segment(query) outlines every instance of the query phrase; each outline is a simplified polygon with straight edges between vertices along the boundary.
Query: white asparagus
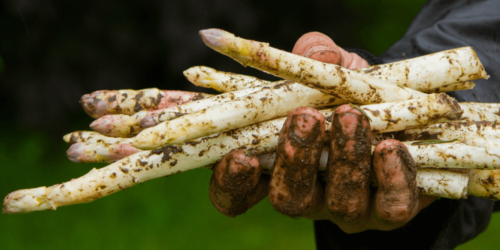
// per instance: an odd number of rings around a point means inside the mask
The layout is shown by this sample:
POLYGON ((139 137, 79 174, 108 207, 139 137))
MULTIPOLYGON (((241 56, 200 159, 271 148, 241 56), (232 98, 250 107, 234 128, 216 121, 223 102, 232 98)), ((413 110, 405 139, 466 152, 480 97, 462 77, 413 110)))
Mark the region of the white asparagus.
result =
POLYGON ((431 139, 450 140, 458 138, 463 142, 469 145, 481 145, 477 143, 481 143, 484 144, 484 141, 500 141, 500 126, 497 126, 496 122, 484 121, 473 122, 467 121, 454 121, 446 123, 432 125, 413 129, 408 129, 400 132, 381 135, 378 140, 383 139, 392 138, 397 139, 402 141, 423 140, 431 139))
MULTIPOLYGON (((233 149, 244 148, 257 154, 268 153, 276 150, 279 132, 286 118, 279 118, 212 136, 195 140, 181 145, 171 145, 151 151, 145 151, 137 153, 100 169, 94 169, 82 177, 55 186, 19 190, 11 193, 4 199, 4 213, 19 213, 52 209, 66 205, 89 202, 151 179, 156 178, 207 166, 218 161, 233 149)), ((332 109, 321 110, 326 117, 331 116, 332 109)), ((328 120, 327 128, 331 127, 328 120)))
POLYGON ((461 108, 464 112, 462 116, 462 120, 469 121, 494 121, 499 120, 500 122, 500 116, 496 115, 496 114, 485 111, 481 111, 475 107, 470 106, 466 103, 460 103, 461 108))
POLYGON ((231 92, 246 89, 248 88, 261 87, 268 85, 273 84, 273 82, 264 80, 251 76, 237 74, 229 72, 219 71, 209 67, 203 66, 196 66, 188 69, 183 72, 184 76, 193 84, 200 87, 211 88, 220 92, 231 92))
MULTIPOLYGON (((183 72, 186 78, 195 85, 200 87, 211 88, 221 92, 230 92, 244 89, 252 87, 262 87, 273 83, 274 82, 259 79, 255 77, 237 74, 229 72, 219 71, 209 67, 203 66, 195 66, 188 69, 183 72)), ((407 87, 420 91, 430 93, 434 93, 471 89, 476 85, 471 81, 465 81, 452 83, 434 82, 431 87, 423 85, 420 78, 416 79, 415 84, 407 79, 405 75, 396 74, 392 74, 392 71, 385 70, 393 64, 387 64, 377 65, 369 68, 353 69, 355 71, 362 73, 368 72, 371 76, 385 80, 390 83, 407 87), (423 88, 418 88, 423 86, 423 88)), ((406 63, 408 67, 414 71, 417 70, 429 72, 430 68, 422 68, 418 60, 408 59, 406 63), (415 70, 412 66, 413 61, 417 64, 415 70)), ((435 53, 445 55, 448 51, 435 53)))
POLYGON ((411 89, 394 85, 380 79, 364 74, 343 68, 337 65, 327 64, 269 47, 268 43, 263 43, 239 38, 228 32, 218 29, 200 30, 202 38, 206 45, 217 51, 234 59, 245 66, 247 65, 288 80, 295 81, 328 94, 341 98, 349 102, 363 104, 391 102, 412 99, 424 96, 425 94, 411 89))
POLYGON ((90 128, 95 131, 103 135, 111 137, 130 137, 134 135, 143 130, 140 121, 144 118, 149 116, 153 113, 158 111, 141 111, 132 115, 118 114, 110 115, 106 115, 99 118, 94 121, 90 124, 90 128))
POLYGON ((496 169, 500 168, 500 155, 492 154, 486 148, 475 146, 471 146, 458 141, 447 143, 443 143, 424 145, 412 145, 416 142, 403 142, 407 147, 415 162, 419 168, 467 168, 490 169, 496 169))
POLYGON ((469 175, 453 172, 443 170, 431 169, 419 169, 417 173, 417 186, 420 192, 424 194, 452 199, 456 199, 467 198, 468 194, 471 194, 468 189, 469 181, 469 175))
POLYGON ((361 109, 365 111, 370 117, 372 126, 372 131, 375 133, 380 133, 380 131, 400 131, 404 126, 407 130, 412 127, 419 127, 425 124, 435 124, 457 119, 461 117, 461 109, 456 100, 443 93, 439 94, 430 94, 421 98, 404 101, 361 106, 361 109))
POLYGON ((81 163, 108 163, 116 161, 141 151, 143 151, 134 147, 130 143, 124 144, 114 144, 92 143, 87 143, 81 142, 70 145, 72 146, 67 150, 67 155, 70 160, 74 162, 81 163))
POLYGON ((475 83, 472 81, 467 81, 465 82, 461 82, 444 85, 443 86, 427 90, 426 93, 433 93, 446 92, 455 91, 472 89, 475 87, 475 83))
POLYGON ((470 175, 469 190, 469 194, 478 197, 494 200, 500 200, 500 170, 479 170, 471 170, 470 175))
POLYGON ((344 103, 344 101, 334 98, 319 91, 310 91, 304 92, 305 87, 299 84, 290 82, 285 82, 268 87, 264 87, 260 90, 246 96, 235 99, 217 106, 205 109, 199 112, 186 115, 144 130, 135 137, 132 145, 141 149, 153 149, 161 146, 173 144, 179 144, 194 139, 260 122, 278 117, 286 116, 289 112, 296 108, 304 106, 316 108, 337 105, 344 103))
POLYGON ((375 65, 368 68, 355 70, 376 77, 380 75, 389 82, 425 92, 442 86, 448 84, 479 79, 487 79, 488 77, 480 61, 472 47, 469 46, 438 52, 414 58, 381 65, 375 65))
POLYGON ((475 109, 479 111, 480 112, 488 112, 496 115, 500 114, 500 103, 489 103, 471 102, 462 102, 459 104, 463 107, 466 107, 475 109))
POLYGON ((63 138, 64 141, 71 144, 83 142, 90 143, 101 143, 106 145, 117 144, 122 144, 131 143, 133 140, 133 138, 119 138, 107 137, 100 134, 96 132, 90 131, 77 131, 70 133, 66 134, 63 138))
MULTIPOLYGON (((300 106, 317 107, 341 104, 342 102, 335 99, 318 91, 308 91, 316 95, 304 95, 303 86, 296 83, 283 83, 271 88, 265 86, 262 90, 249 95, 200 112, 189 114, 142 131, 134 139, 133 146, 143 149, 152 149, 166 145, 183 143, 190 140, 274 118, 287 115, 292 110, 300 106)), ((376 132, 383 131, 389 132, 399 130, 403 127, 416 127, 427 124, 452 120, 459 118, 461 112, 456 100, 444 94, 431 94, 418 99, 404 102, 387 103, 363 106, 372 121, 372 126, 376 132)))
POLYGON ((96 91, 90 94, 85 95, 80 99, 80 103, 87 114, 94 118, 98 118, 108 114, 133 114, 142 110, 152 110, 166 108, 180 104, 205 98, 211 96, 210 94, 190 92, 182 91, 160 90, 156 88, 148 88, 150 89, 134 90, 106 90, 96 91))
MULTIPOLYGON (((220 105, 229 101, 235 100, 235 99, 247 96, 258 91, 260 91, 263 89, 260 87, 256 87, 254 88, 249 88, 227 93, 225 93, 208 98, 204 99, 194 102, 188 103, 181 105, 179 105, 172 110, 174 110, 179 113, 186 114, 194 113, 202 110, 220 105)), ((159 123, 173 119, 179 116, 172 116, 172 112, 165 112, 157 116, 158 122, 159 123)))

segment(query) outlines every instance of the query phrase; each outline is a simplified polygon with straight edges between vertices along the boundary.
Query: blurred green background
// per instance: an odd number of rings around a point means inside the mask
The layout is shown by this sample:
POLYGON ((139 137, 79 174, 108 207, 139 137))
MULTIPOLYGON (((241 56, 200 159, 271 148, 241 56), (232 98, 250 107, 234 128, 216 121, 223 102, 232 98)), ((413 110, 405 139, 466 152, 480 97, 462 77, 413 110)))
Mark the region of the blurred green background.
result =
MULTIPOLYGON (((331 1, 241 1, 207 0, 122 2, 118 1, 91 1, 77 2, 55 1, 11 1, 0 2, 0 102, 2 109, 0 151, 0 195, 5 196, 13 190, 56 184, 78 177, 105 164, 75 164, 66 159, 65 152, 68 146, 61 140, 64 134, 71 131, 88 129, 88 125, 92 120, 79 107, 78 102, 80 95, 102 89, 132 88, 137 89, 151 87, 203 91, 190 85, 182 76, 183 70, 196 65, 205 65, 221 70, 252 75, 267 79, 273 78, 255 70, 242 67, 235 62, 205 47, 197 35, 198 30, 213 27, 222 28, 246 38, 270 42, 273 47, 291 50, 295 41, 304 33, 316 30, 331 36, 340 46, 364 48, 377 55, 383 52, 401 37, 425 1, 419 0, 363 1, 359 0, 331 1)), ((208 197, 209 170, 196 170, 165 178, 156 179, 91 203, 60 208, 56 211, 48 211, 17 215, 0 214, 0 249, 293 249, 315 249, 312 223, 304 219, 290 219, 274 211, 267 199, 245 214, 236 218, 228 218, 221 215, 212 207, 208 197)), ((500 229, 500 216, 495 214, 486 232, 458 249, 496 249, 500 242, 494 233, 500 229)))

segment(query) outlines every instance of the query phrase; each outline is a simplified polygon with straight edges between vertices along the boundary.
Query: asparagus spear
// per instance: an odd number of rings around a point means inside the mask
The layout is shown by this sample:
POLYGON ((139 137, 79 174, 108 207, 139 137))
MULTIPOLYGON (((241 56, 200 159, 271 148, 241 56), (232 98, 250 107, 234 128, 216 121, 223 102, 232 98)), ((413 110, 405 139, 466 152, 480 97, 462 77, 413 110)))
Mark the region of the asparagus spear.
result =
POLYGON ((90 94, 85 95, 80 99, 80 103, 87 114, 94 118, 98 118, 104 115, 111 114, 133 114, 142 110, 151 110, 172 107, 176 105, 205 98, 211 96, 208 94, 182 91, 169 91, 153 88, 136 91, 137 90, 116 90, 112 91, 106 90, 97 91, 90 94))
POLYGON ((303 91, 308 88, 299 84, 290 82, 286 82, 268 87, 264 87, 260 90, 246 96, 237 98, 233 100, 214 107, 209 108, 168 121, 151 128, 146 129, 139 133, 134 139, 132 146, 143 149, 152 149, 171 144, 179 144, 194 139, 260 122, 278 117, 285 116, 294 109, 302 106, 315 107, 323 107, 337 105, 344 103, 344 101, 334 98, 319 91, 303 91))
POLYGON ((69 133, 64 136, 63 139, 66 142, 72 144, 83 142, 85 142, 91 144, 100 143, 105 145, 122 144, 130 143, 134 140, 131 138, 119 138, 107 137, 100 134, 96 132, 90 131, 74 131, 76 132, 69 133))
POLYGON ((444 85, 440 87, 434 88, 427 91, 425 92, 430 93, 449 92, 453 91, 466 90, 474 88, 475 84, 474 82, 470 81, 466 81, 464 82, 460 82, 444 85))
MULTIPOLYGON (((194 139, 277 117, 284 116, 294 109, 301 106, 317 107, 340 104, 341 102, 317 91, 315 95, 302 95, 304 87, 295 83, 290 84, 280 84, 270 88, 266 88, 247 96, 195 113, 186 115, 151 128, 144 130, 134 138, 133 146, 143 149, 153 149, 165 145, 182 143, 194 139), (240 111, 243 106, 245 111, 240 111)), ((444 94, 431 94, 418 99, 397 103, 388 103, 364 106, 363 108, 372 121, 373 131, 393 131, 410 126, 421 126, 425 124, 440 122, 459 118, 461 113, 457 102, 444 94)))
POLYGON ((379 76, 389 82, 421 91, 426 92, 440 87, 449 84, 459 85, 471 80, 488 78, 483 66, 471 46, 458 48, 434 53, 406 60, 380 65, 372 66, 368 68, 354 70, 365 73, 375 77, 379 76))
POLYGON ((232 34, 222 30, 217 29, 201 30, 200 35, 207 46, 240 62, 245 66, 249 65, 269 73, 283 78, 287 80, 295 81, 328 94, 341 98, 349 102, 363 104, 390 102, 405 100, 421 97, 426 94, 413 90, 387 83, 383 80, 367 75, 343 68, 337 65, 323 63, 269 47, 268 44, 237 38, 232 34))
POLYGON ((67 150, 67 155, 70 160, 74 162, 81 163, 96 163, 113 162, 121 159, 141 151, 143 151, 134 147, 130 143, 120 144, 114 144, 92 143, 87 143, 81 142, 70 145, 72 146, 67 150))
POLYGON ((196 66, 188 69, 183 72, 184 76, 192 83, 197 86, 201 87, 210 88, 214 89, 220 92, 231 92, 244 89, 258 87, 266 86, 272 84, 273 82, 260 79, 255 77, 244 75, 237 74, 229 72, 218 71, 212 68, 204 66, 196 66))
POLYGON ((404 128, 419 127, 423 124, 435 124, 457 119, 462 116, 462 111, 457 101, 443 93, 439 94, 432 94, 416 99, 399 102, 385 103, 370 105, 366 105, 361 107, 370 117, 372 125, 372 131, 375 133, 380 133, 380 131, 390 132, 391 131, 398 131, 404 128))
POLYGON ((472 195, 483 198, 487 199, 496 200, 500 200, 500 170, 471 170, 471 176, 469 184, 469 191, 472 195))
POLYGON ((405 130, 400 132, 381 135, 379 139, 392 138, 403 141, 420 140, 434 139, 445 140, 450 140, 458 138, 464 143, 483 146, 485 141, 500 141, 500 126, 497 126, 495 121, 452 121, 452 122, 405 130))
MULTIPOLYGON (((196 66, 188 69, 183 72, 186 78, 195 85, 200 87, 211 88, 221 92, 229 92, 243 89, 251 87, 260 87, 272 84, 272 82, 263 80, 250 76, 242 75, 229 72, 220 71, 204 66, 196 66)), ((405 84, 409 81, 402 75, 403 79, 394 78, 397 75, 390 74, 392 71, 382 70, 382 69, 387 68, 389 64, 384 64, 366 69, 352 69, 355 71, 362 73, 368 72, 372 76, 384 80, 388 80, 390 83, 415 89, 415 90, 433 93, 472 89, 475 85, 472 81, 465 81, 446 84, 446 82, 440 86, 435 83, 433 84, 434 88, 427 88, 419 89, 420 85, 405 84)), ((412 68, 411 63, 408 68, 412 68)), ((423 70, 419 66, 417 69, 423 70)), ((442 51, 435 54, 443 53, 442 51)), ((429 70, 427 67, 425 70, 429 70)))
POLYGON ((151 111, 141 111, 131 115, 125 115, 121 114, 115 115, 106 115, 94 121, 90 126, 94 130, 104 135, 112 137, 129 137, 137 134, 146 128, 158 125, 159 123, 179 117, 187 113, 192 113, 211 107, 216 106, 239 97, 245 96, 261 89, 262 88, 249 88, 242 90, 213 96, 203 99, 186 103, 173 107, 151 111))
POLYGON ((480 112, 487 112, 495 114, 495 115, 499 115, 500 113, 500 103, 489 103, 469 102, 461 102, 461 105, 464 107, 472 108, 477 110, 480 112))
MULTIPOLYGON (((403 142, 407 147, 410 153, 413 157, 416 164, 419 168, 468 168, 491 169, 495 169, 500 168, 500 155, 492 154, 487 147, 483 147, 471 146, 458 141, 447 143, 425 144, 430 142, 426 141, 424 142, 403 142)), ((434 140, 434 142, 447 142, 442 140, 434 140)))

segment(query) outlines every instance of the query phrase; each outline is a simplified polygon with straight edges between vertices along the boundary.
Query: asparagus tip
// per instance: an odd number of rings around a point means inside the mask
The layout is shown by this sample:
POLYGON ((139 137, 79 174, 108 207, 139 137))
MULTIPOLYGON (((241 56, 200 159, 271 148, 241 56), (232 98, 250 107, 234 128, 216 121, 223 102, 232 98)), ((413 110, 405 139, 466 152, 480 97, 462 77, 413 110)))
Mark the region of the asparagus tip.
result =
POLYGON ((201 30, 199 33, 203 41, 207 46, 216 50, 223 50, 226 46, 221 40, 226 32, 222 30, 213 28, 209 29, 201 30))
POLYGON ((80 163, 79 157, 82 153, 82 149, 85 147, 82 147, 82 143, 76 143, 72 145, 71 144, 70 148, 66 152, 68 159, 76 163, 80 163))
POLYGON ((110 122, 110 118, 113 118, 108 115, 106 115, 94 121, 90 124, 90 128, 93 130, 102 134, 105 135, 109 134, 110 131, 111 133, 113 126, 111 125, 114 125, 110 122))
POLYGON ((98 118, 99 116, 96 112, 95 98, 95 94, 94 93, 92 94, 86 94, 81 97, 79 102, 85 112, 86 113, 93 118, 98 118))
POLYGON ((192 67, 188 69, 187 68, 184 72, 183 70, 183 74, 187 80, 194 84, 194 82, 199 76, 199 72, 198 74, 199 69, 198 68, 200 67, 192 67))
POLYGON ((157 125, 157 124, 151 116, 147 116, 142 119, 141 118, 140 125, 143 128, 147 128, 152 127, 157 125))
POLYGON ((70 143, 71 138, 72 134, 73 133, 69 133, 63 136, 63 140, 67 143, 70 143))

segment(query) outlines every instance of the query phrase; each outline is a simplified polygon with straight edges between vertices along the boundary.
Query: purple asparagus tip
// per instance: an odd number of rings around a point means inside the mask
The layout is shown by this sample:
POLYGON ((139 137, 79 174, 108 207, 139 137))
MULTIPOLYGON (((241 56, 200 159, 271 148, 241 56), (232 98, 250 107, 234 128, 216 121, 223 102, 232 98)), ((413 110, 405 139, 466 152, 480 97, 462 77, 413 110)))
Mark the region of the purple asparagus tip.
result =
POLYGON ((140 125, 143 128, 147 128, 152 127, 157 125, 157 124, 152 117, 148 116, 147 116, 142 119, 141 118, 140 125))
POLYGON ((218 29, 216 29, 212 28, 214 29, 209 29, 201 30, 199 33, 204 43, 208 46, 216 50, 220 50, 227 46, 225 44, 221 42, 221 39, 224 35, 225 31, 218 29))
POLYGON ((111 125, 109 121, 108 116, 104 116, 94 121, 90 124, 90 127, 91 129, 104 135, 107 135, 110 131, 112 126, 109 125, 111 125))
POLYGON ((108 106, 108 102, 100 99, 100 96, 110 91, 104 90, 101 91, 96 91, 90 94, 86 94, 81 97, 80 99, 80 103, 82 107, 87 114, 93 118, 98 118, 106 114, 108 106))
POLYGON ((68 159, 76 163, 80 163, 79 157, 83 152, 84 147, 83 143, 76 143, 72 145, 71 145, 69 149, 66 151, 68 159))

